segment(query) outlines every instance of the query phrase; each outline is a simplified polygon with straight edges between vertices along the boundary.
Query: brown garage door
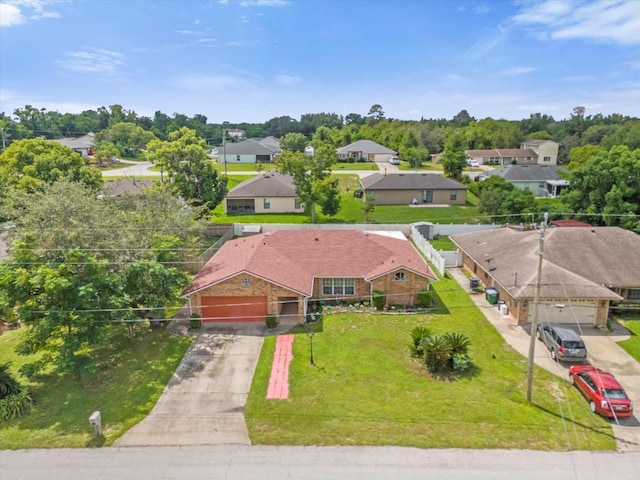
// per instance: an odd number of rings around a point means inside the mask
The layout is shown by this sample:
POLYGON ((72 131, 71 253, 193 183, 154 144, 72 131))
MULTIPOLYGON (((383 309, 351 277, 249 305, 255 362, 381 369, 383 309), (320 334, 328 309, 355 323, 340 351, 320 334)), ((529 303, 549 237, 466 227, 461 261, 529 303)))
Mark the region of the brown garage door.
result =
POLYGON ((267 314, 267 298, 264 296, 245 296, 223 297, 205 296, 201 298, 203 322, 264 322, 267 314))

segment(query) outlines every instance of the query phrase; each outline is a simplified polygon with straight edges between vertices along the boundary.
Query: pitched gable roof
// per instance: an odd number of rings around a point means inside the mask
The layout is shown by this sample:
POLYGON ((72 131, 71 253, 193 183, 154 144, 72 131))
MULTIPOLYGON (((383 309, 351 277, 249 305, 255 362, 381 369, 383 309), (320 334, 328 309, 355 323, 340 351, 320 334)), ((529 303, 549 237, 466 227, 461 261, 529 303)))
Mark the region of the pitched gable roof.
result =
POLYGON ((275 232, 240 238, 226 242, 198 274, 191 285, 182 294, 188 295, 244 272, 264 279, 306 296, 312 296, 314 277, 364 278, 368 281, 401 268, 409 270, 426 278, 437 279, 424 260, 407 240, 353 230, 280 230, 275 232))
POLYGON ((353 152, 360 152, 364 155, 373 154, 389 154, 391 155, 396 154, 396 151, 390 149, 370 140, 359 140, 336 150, 339 155, 347 155, 353 152))
POLYGON ((559 179, 558 172, 563 170, 561 166, 553 165, 507 165, 505 166, 485 173, 485 176, 493 176, 497 175, 508 181, 538 181, 557 180, 559 179))
POLYGON ((228 155, 234 154, 265 155, 272 155, 280 152, 279 140, 274 137, 267 137, 263 139, 250 139, 236 143, 226 143, 224 147, 218 147, 218 155, 222 157, 225 153, 228 155))
MULTIPOLYGON (((586 236, 566 234, 570 232, 591 233, 591 228, 551 228, 546 231, 542 271, 541 294, 542 298, 599 298, 613 300, 622 298, 604 286, 602 275, 616 277, 618 281, 635 280, 626 273, 635 270, 630 266, 623 266, 629 253, 610 263, 611 251, 603 245, 585 250, 579 240, 586 240, 586 236), (595 259, 587 259, 590 253, 595 259)), ((519 232, 508 228, 498 229, 450 236, 451 240, 486 270, 489 266, 485 258, 491 258, 490 267, 495 268, 490 274, 515 297, 533 298, 537 276, 537 268, 540 232, 536 231, 519 232)), ((638 253, 635 261, 640 269, 640 237, 636 241, 638 253)), ((611 232, 617 238, 626 238, 626 235, 618 237, 618 232, 611 232)), ((618 227, 593 227, 600 229, 609 229, 618 227)), ((636 273, 635 284, 640 283, 636 273)))
POLYGON ((266 197, 297 197, 296 188, 290 175, 281 173, 276 170, 272 170, 263 174, 255 176, 239 184, 227 193, 227 198, 266 197))
POLYGON ((468 188, 460 183, 436 174, 390 174, 384 175, 378 172, 376 172, 361 179, 361 184, 365 190, 418 190, 425 189, 436 190, 440 189, 451 190, 465 190, 468 188))

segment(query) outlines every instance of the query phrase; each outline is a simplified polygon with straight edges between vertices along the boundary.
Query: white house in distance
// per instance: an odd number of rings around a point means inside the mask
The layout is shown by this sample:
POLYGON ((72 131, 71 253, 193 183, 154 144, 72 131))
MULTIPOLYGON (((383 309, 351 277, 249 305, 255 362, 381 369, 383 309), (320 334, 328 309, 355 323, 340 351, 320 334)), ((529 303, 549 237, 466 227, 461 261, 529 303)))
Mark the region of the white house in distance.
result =
POLYGON ((90 155, 93 147, 95 144, 93 131, 79 137, 71 138, 63 138, 52 140, 53 141, 61 144, 70 148, 81 155, 81 156, 86 157, 90 155))
POLYGON ((351 157, 356 159, 356 161, 387 162, 390 157, 397 155, 397 152, 370 140, 358 140, 358 141, 337 149, 338 158, 345 160, 351 157))
POLYGON ((465 152, 469 160, 477 161, 479 164, 500 165, 507 165, 511 164, 524 165, 557 165, 558 159, 559 143, 551 140, 546 140, 530 139, 521 143, 519 149, 494 149, 466 150, 465 152))
POLYGON ((223 146, 217 147, 217 158, 220 163, 242 163, 246 164, 257 163, 272 163, 280 152, 280 141, 274 137, 270 136, 262 139, 250 139, 236 143, 227 143, 223 146))

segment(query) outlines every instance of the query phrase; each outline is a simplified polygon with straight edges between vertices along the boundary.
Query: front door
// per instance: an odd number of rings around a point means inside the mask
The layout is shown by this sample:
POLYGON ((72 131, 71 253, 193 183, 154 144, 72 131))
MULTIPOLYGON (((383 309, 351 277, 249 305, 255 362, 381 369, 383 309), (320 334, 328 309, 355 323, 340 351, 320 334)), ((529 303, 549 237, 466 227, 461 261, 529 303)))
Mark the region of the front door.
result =
POLYGON ((422 199, 423 203, 429 203, 429 204, 433 202, 433 191, 429 190, 426 190, 422 192, 422 199))

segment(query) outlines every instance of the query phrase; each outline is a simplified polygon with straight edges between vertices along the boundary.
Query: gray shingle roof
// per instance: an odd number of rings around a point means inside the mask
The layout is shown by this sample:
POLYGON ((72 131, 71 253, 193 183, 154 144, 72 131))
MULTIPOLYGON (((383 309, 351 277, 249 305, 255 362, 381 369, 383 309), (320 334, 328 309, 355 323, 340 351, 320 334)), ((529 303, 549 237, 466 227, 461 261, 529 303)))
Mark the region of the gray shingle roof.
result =
MULTIPOLYGON (((617 227, 548 228, 545 238, 541 294, 541 298, 597 298, 615 300, 621 298, 608 289, 606 285, 633 287, 640 287, 640 236, 617 227)), ((506 228, 473 233, 453 235, 449 238, 479 264, 486 268, 485 258, 491 257, 492 277, 515 297, 532 298, 535 290, 540 232, 536 231, 521 232, 506 228), (517 272, 517 284, 515 284, 515 272, 517 272)))
POLYGON ((418 190, 425 189, 436 190, 440 189, 451 190, 465 190, 468 188, 457 182, 436 174, 417 173, 401 174, 390 174, 384 175, 378 172, 376 172, 361 179, 361 184, 365 190, 418 190))
POLYGON ((392 155, 397 153, 396 152, 373 141, 369 140, 359 140, 355 142, 338 149, 337 150, 338 155, 347 155, 352 152, 361 152, 362 155, 375 154, 388 154, 392 155))
POLYGON ((263 139, 250 139, 236 143, 226 143, 223 149, 223 146, 218 147, 218 156, 221 158, 225 153, 225 149, 227 155, 247 154, 250 155, 273 155, 280 152, 279 140, 274 137, 267 137, 263 139))
POLYGON ((559 179, 558 172, 563 170, 562 167, 555 165, 508 165, 501 168, 490 171, 485 174, 487 176, 493 176, 497 175, 508 181, 540 181, 555 180, 559 179))
POLYGON ((291 176, 287 174, 283 174, 275 170, 272 170, 263 174, 259 175, 240 183, 227 194, 227 198, 241 198, 264 197, 297 197, 296 189, 291 176))

